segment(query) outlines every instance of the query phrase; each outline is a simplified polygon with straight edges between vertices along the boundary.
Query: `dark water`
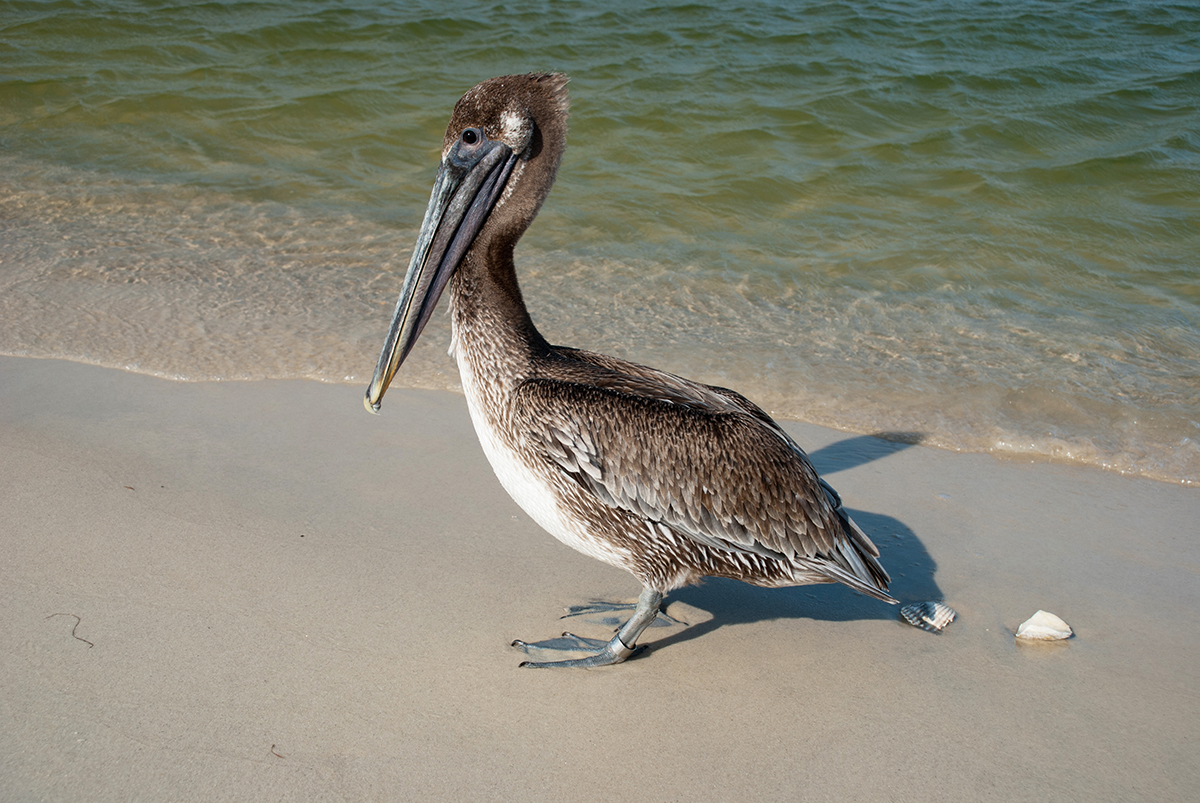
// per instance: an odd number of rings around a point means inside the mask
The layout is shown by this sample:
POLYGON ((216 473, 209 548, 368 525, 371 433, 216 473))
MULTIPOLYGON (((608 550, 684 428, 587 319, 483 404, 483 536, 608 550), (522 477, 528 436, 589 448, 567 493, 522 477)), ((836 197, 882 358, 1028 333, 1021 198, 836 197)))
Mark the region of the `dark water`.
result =
MULTIPOLYGON (((1200 481, 1200 8, 1195 4, 1015 2, 658 4, 519 3, 346 3, 0 2, 0 352, 80 360, 190 380, 302 377, 364 384, 369 379, 432 180, 448 112, 463 90, 491 75, 551 68, 572 75, 572 138, 557 186, 517 254, 533 317, 552 341, 615 353, 740 390, 777 415, 863 432, 904 431, 949 448, 1051 456, 1174 481, 1200 481)), ((396 381, 421 387, 456 387, 444 318, 437 321, 396 381)))

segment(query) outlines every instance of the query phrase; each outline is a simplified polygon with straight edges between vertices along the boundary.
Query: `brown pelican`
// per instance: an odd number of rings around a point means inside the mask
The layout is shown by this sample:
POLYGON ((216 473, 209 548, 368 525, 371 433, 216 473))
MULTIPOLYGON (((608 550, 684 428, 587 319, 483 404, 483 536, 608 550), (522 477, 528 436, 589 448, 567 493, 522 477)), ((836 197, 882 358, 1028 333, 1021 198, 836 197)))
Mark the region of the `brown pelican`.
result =
POLYGON ((657 617, 663 594, 708 576, 728 577, 765 587, 837 582, 892 604, 877 548, 847 514, 837 493, 819 477, 803 450, 761 409, 737 393, 608 356, 549 344, 535 327, 523 301, 515 273, 513 250, 551 189, 565 148, 568 112, 567 77, 556 73, 499 77, 476 85, 457 102, 444 140, 440 166, 391 325, 364 404, 375 413, 392 378, 424 328, 445 286, 451 288, 452 344, 473 423, 485 453, 505 489, 534 520, 566 545, 632 573, 644 586, 632 616, 608 642, 570 636, 570 647, 590 651, 588 658, 525 664, 531 666, 597 666, 621 662, 631 655, 642 631, 657 617))

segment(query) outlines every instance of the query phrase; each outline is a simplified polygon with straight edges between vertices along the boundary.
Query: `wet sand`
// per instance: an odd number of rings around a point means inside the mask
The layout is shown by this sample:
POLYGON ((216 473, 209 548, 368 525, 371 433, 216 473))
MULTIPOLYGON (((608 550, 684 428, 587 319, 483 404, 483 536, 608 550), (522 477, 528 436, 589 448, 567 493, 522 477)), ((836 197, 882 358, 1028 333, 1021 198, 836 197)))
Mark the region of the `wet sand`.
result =
POLYGON ((633 577, 573 552, 542 532, 506 497, 484 459, 459 395, 392 389, 380 418, 364 413, 358 387, 295 381, 185 384, 59 361, 0 358, 0 797, 4 800, 685 800, 1189 800, 1200 796, 1200 690, 1200 490, 1081 468, 952 453, 798 424, 787 425, 880 547, 901 601, 945 598, 961 617, 939 636, 901 624, 896 609, 833 585, 768 591, 718 579, 668 595, 667 611, 687 624, 648 629, 648 650, 622 666, 586 671, 521 670, 512 638, 541 639, 567 629, 596 637, 612 632, 603 619, 557 621, 565 606, 592 599, 633 600, 640 589, 633 577), (1078 635, 1065 643, 1019 645, 1012 631, 1039 607, 1063 616, 1078 635))

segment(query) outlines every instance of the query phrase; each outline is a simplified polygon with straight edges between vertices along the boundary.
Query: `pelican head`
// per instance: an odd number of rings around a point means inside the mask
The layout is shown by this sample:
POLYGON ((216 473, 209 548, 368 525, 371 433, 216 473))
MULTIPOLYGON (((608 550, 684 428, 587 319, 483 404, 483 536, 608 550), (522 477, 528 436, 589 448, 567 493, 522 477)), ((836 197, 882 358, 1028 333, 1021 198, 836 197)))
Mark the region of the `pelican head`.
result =
POLYGON ((382 352, 364 400, 367 411, 377 413, 390 382, 418 339, 450 279, 487 225, 512 247, 531 221, 554 180, 565 139, 566 76, 551 74, 500 77, 479 84, 463 96, 456 105, 444 139, 440 165, 382 352), (522 179, 540 173, 539 191, 531 195, 513 193, 522 179), (558 147, 545 149, 546 139, 552 139, 558 147))

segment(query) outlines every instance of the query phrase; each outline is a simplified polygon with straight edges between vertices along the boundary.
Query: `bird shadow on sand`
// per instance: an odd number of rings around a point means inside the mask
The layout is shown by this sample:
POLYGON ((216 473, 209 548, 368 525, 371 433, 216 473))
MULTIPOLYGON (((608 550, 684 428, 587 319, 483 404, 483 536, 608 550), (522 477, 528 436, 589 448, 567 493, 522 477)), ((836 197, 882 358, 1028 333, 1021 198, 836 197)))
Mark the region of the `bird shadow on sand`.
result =
MULTIPOLYGON (((841 584, 810 585, 776 589, 766 589, 723 578, 709 578, 703 584, 672 591, 664 601, 664 611, 675 601, 710 613, 712 618, 657 640, 651 649, 658 649, 700 637, 723 626, 781 619, 809 619, 831 621, 899 618, 896 607, 855 592, 841 584)), ((940 599, 942 595, 935 578, 937 565, 915 533, 901 521, 885 514, 847 507, 851 516, 880 549, 882 563, 892 577, 889 592, 902 603, 940 599)), ((819 473, 837 488, 837 472, 882 459, 919 443, 923 437, 918 433, 879 433, 847 438, 815 451, 809 455, 819 473)))

